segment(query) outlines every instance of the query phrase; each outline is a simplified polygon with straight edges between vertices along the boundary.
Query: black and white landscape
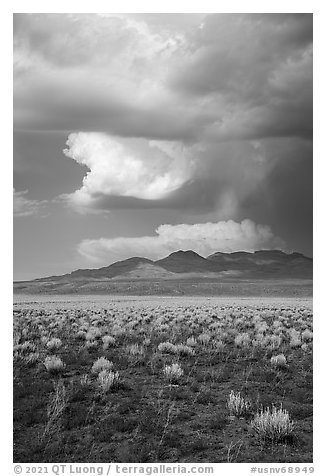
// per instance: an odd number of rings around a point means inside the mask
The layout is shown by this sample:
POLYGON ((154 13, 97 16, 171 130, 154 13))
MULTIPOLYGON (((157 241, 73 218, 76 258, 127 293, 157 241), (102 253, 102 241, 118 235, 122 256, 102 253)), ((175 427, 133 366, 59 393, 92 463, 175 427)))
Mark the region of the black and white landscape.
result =
POLYGON ((14 461, 18 462, 243 463, 312 463, 312 187, 312 52, 313 20, 312 13, 225 14, 172 13, 16 14, 14 20, 14 461))
POLYGON ((190 250, 185 251, 179 250, 162 259, 154 261, 141 257, 134 257, 97 269, 79 269, 65 275, 47 277, 25 282, 14 282, 14 293, 49 294, 83 293, 96 294, 135 294, 142 295, 146 294, 173 295, 183 294, 190 295, 245 295, 263 296, 267 295, 280 296, 291 296, 295 295, 312 296, 312 278, 313 266, 312 259, 297 253, 287 254, 278 250, 263 250, 252 253, 244 252, 225 253, 217 252, 205 258, 190 250))

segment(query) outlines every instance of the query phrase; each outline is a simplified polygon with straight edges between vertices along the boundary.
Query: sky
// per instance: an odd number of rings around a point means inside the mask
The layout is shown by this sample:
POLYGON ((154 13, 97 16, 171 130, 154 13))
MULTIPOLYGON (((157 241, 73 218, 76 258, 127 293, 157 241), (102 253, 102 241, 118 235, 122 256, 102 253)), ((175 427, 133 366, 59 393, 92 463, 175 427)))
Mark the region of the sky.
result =
POLYGON ((312 257, 312 201, 313 197, 312 130, 312 14, 64 14, 55 14, 14 14, 14 279, 21 280, 70 272, 75 269, 106 266, 115 261, 135 256, 159 259, 174 251, 191 249, 204 256, 216 252, 249 251, 278 248, 288 252, 297 251, 312 257))

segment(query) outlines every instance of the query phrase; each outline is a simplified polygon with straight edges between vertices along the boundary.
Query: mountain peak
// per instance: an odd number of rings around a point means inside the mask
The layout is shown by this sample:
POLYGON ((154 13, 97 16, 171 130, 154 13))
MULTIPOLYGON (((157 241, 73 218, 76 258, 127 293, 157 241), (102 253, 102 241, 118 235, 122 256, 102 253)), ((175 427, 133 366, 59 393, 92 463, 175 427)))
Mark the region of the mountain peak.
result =
POLYGON ((124 260, 118 261, 116 263, 112 263, 112 264, 123 263, 152 263, 153 261, 149 259, 144 257, 140 257, 136 256, 137 257, 131 257, 124 260))
POLYGON ((204 259, 202 256, 192 250, 179 250, 175 252, 173 252, 167 257, 172 256, 183 256, 188 257, 186 256, 193 257, 199 257, 204 259))
POLYGON ((28 282, 16 283, 16 290, 20 287, 24 291, 29 288, 32 292, 38 289, 42 292, 52 292, 61 289, 66 293, 71 289, 84 289, 83 286, 88 286, 90 290, 96 290, 98 285, 102 289, 116 289, 117 283, 127 279, 151 282, 155 280, 162 282, 166 280, 178 280, 180 275, 182 280, 187 279, 187 274, 191 280, 199 280, 208 279, 215 283, 223 282, 223 279, 241 280, 246 279, 275 279, 287 278, 312 279, 313 259, 297 252, 287 253, 280 250, 260 250, 253 252, 240 251, 231 253, 217 252, 205 258, 192 250, 179 250, 162 259, 155 261, 146 258, 137 256, 113 263, 108 266, 96 269, 79 269, 65 275, 41 278, 28 282))
POLYGON ((157 265, 161 266, 170 271, 178 273, 181 273, 197 271, 206 271, 210 269, 211 265, 208 260, 191 250, 179 250, 162 259, 155 262, 157 265))

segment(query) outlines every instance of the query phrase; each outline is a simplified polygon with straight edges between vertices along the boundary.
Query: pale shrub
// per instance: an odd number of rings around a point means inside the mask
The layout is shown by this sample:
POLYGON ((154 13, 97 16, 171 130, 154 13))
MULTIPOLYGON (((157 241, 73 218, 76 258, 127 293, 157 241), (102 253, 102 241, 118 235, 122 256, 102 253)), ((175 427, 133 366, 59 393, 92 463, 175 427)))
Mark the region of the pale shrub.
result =
POLYGON ((249 411, 251 407, 251 405, 250 401, 243 398, 239 392, 236 393, 232 390, 229 395, 227 402, 227 406, 230 412, 230 415, 233 416, 241 417, 246 415, 249 411))
POLYGON ((87 331, 86 336, 86 340, 88 341, 92 341, 101 337, 101 333, 100 329, 99 329, 95 327, 92 327, 87 331))
POLYGON ((48 336, 46 335, 42 335, 41 340, 40 338, 41 345, 42 343, 45 347, 48 341, 48 336))
POLYGON ((290 419, 288 411, 282 409, 282 405, 279 410, 275 408, 277 407, 273 407, 272 410, 268 407, 268 408, 257 413, 254 419, 251 423, 251 426, 261 439, 270 441, 275 443, 284 441, 287 438, 292 435, 294 428, 294 423, 290 419))
POLYGON ((119 372, 113 372, 109 370, 108 370, 103 369, 98 375, 98 381, 99 385, 104 392, 108 392, 112 388, 118 384, 120 376, 119 378, 119 372))
POLYGON ((117 340, 113 337, 108 335, 102 337, 103 345, 103 349, 106 350, 110 347, 115 345, 116 341, 117 340))
POLYGON ((294 338, 292 339, 299 338, 300 340, 300 332, 293 328, 292 328, 288 330, 288 334, 291 339, 294 338))
POLYGON ((94 349, 98 347, 98 341, 96 340, 86 340, 86 345, 85 343, 86 348, 90 350, 94 349))
POLYGON ((194 355, 195 353, 194 349, 187 345, 182 344, 178 344, 176 347, 176 350, 179 355, 183 356, 194 355))
POLYGON ((264 334, 258 333, 257 333, 254 340, 253 339, 253 344, 254 342, 256 346, 264 347, 268 344, 269 340, 264 334))
POLYGON ((49 351, 53 351, 57 350, 62 347, 62 343, 61 339, 57 338, 53 338, 47 342, 46 346, 49 351))
POLYGON ((166 379, 170 381, 172 383, 177 383, 182 376, 183 376, 184 372, 180 365, 178 363, 174 363, 170 366, 165 366, 163 370, 164 375, 166 379))
POLYGON ((20 344, 18 344, 20 352, 24 354, 31 353, 29 352, 34 352, 36 351, 36 347, 35 344, 34 344, 29 341, 25 341, 24 343, 20 344))
POLYGON ((177 350, 175 345, 169 342, 163 342, 158 345, 158 350, 163 353, 169 353, 173 354, 177 353, 177 350))
POLYGON ((272 326, 276 329, 279 328, 283 328, 283 323, 279 320, 275 320, 272 325, 274 325, 272 326))
POLYGON ((243 326, 245 323, 243 318, 236 318, 233 323, 234 327, 239 327, 239 328, 243 326))
POLYGON ((287 367, 286 366, 287 361, 284 354, 278 354, 280 355, 272 356, 270 360, 272 366, 279 368, 287 367))
POLYGON ((49 356, 45 358, 44 364, 49 373, 57 373, 61 371, 65 368, 65 364, 62 361, 60 357, 53 355, 54 356, 49 356))
POLYGON ((126 353, 130 355, 132 357, 142 357, 145 355, 145 351, 143 346, 142 346, 137 343, 133 344, 131 344, 127 346, 126 347, 126 353))
POLYGON ((211 335, 207 333, 203 333, 199 335, 198 335, 197 339, 199 343, 204 344, 202 345, 207 345, 209 342, 211 338, 211 335))
POLYGON ((111 334, 114 336, 118 337, 123 335, 125 334, 125 330, 120 326, 116 324, 112 327, 111 332, 111 334))
POLYGON ((257 323, 256 321, 255 327, 257 332, 262 334, 266 332, 268 330, 268 326, 265 322, 259 321, 257 323))
POLYGON ((220 340, 216 340, 218 341, 214 341, 213 344, 214 350, 218 353, 223 352, 224 348, 225 350, 225 344, 220 340))
POLYGON ((248 333, 241 333, 236 336, 234 342, 237 347, 248 347, 251 342, 251 339, 248 333))
POLYGON ((301 337, 303 342, 308 342, 312 340, 313 338, 313 334, 309 329, 305 329, 302 334, 301 337))
POLYGON ((164 333, 168 331, 169 331, 170 328, 168 324, 159 324, 157 327, 157 331, 160 333, 164 333))
POLYGON ((300 339, 301 338, 294 337, 292 339, 291 337, 290 344, 289 342, 291 348, 297 348, 301 347, 302 343, 300 339))
POLYGON ((96 373, 99 374, 100 372, 104 370, 108 371, 112 370, 113 366, 113 362, 112 362, 104 357, 101 357, 95 361, 92 367, 92 373, 96 373))
POLYGON ((277 327, 273 329, 273 333, 276 335, 281 335, 285 332, 285 328, 283 327, 277 327))
POLYGON ((86 332, 82 330, 79 330, 76 335, 76 338, 82 340, 86 340, 86 332))
POLYGON ((269 347, 271 347, 273 349, 278 349, 282 343, 282 339, 281 337, 276 335, 271 335, 269 339, 269 347))
POLYGON ((188 338, 186 342, 186 345, 190 347, 192 347, 196 346, 197 342, 195 338, 192 336, 188 338))
POLYGON ((29 354, 28 354, 24 357, 24 361, 29 365, 33 365, 37 363, 38 362, 40 358, 40 354, 37 352, 33 352, 29 354))
POLYGON ((300 332, 292 328, 288 332, 290 338, 290 342, 289 344, 291 348, 298 348, 302 345, 300 332))

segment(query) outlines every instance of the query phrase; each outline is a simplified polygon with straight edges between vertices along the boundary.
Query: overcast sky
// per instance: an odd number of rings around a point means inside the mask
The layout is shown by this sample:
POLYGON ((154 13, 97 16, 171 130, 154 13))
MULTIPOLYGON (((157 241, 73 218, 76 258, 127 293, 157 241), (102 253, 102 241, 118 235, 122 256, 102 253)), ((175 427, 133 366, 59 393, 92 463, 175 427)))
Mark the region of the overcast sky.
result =
POLYGON ((14 279, 25 279, 69 272, 76 268, 105 266, 117 260, 135 256, 157 259, 179 249, 192 249, 205 256, 214 252, 279 248, 312 256, 312 14, 14 14, 14 279))

